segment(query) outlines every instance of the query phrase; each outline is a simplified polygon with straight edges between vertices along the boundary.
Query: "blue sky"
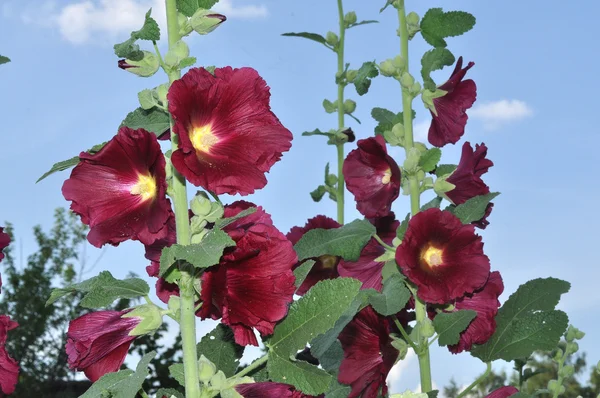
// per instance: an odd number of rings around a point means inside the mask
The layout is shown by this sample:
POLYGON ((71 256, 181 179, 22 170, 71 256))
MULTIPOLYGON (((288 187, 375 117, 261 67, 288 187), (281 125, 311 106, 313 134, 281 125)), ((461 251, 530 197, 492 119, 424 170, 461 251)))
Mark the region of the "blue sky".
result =
MULTIPOLYGON (((469 117, 465 139, 475 143, 485 142, 495 165, 484 178, 493 191, 501 191, 483 239, 494 269, 501 271, 505 282, 504 300, 524 281, 537 277, 555 276, 572 282, 572 290, 561 302, 572 323, 589 334, 580 344, 592 363, 600 359, 600 345, 594 343, 600 334, 600 323, 593 314, 600 301, 597 247, 599 217, 593 206, 600 190, 596 184, 597 153, 594 146, 600 136, 595 121, 595 92, 589 78, 595 75, 598 59, 596 38, 600 33, 596 17, 600 7, 590 0, 582 0, 563 8, 540 2, 456 0, 452 2, 406 0, 407 7, 422 16, 429 7, 469 11, 477 17, 475 29, 464 36, 448 40, 451 52, 477 64, 466 75, 478 84, 478 99, 469 117)), ((156 16, 162 12, 162 0, 90 0, 86 1, 2 0, 0 4, 0 54, 10 56, 14 62, 0 66, 0 112, 3 121, 0 168, 3 172, 3 191, 0 197, 0 219, 13 222, 26 254, 35 248, 29 231, 35 223, 50 227, 54 208, 68 205, 59 191, 67 173, 57 174, 36 185, 35 180, 53 164, 112 137, 124 116, 138 106, 136 92, 162 83, 166 77, 159 74, 149 79, 137 78, 117 68, 111 45, 127 38, 130 31, 140 27, 144 12, 152 5, 156 16)), ((335 56, 324 47, 305 40, 280 37, 281 33, 292 31, 326 32, 337 28, 335 0, 305 0, 301 2, 282 0, 222 0, 220 10, 230 19, 211 35, 191 39, 190 46, 200 65, 254 66, 271 86, 273 111, 295 135, 292 149, 272 169, 266 189, 246 198, 264 207, 283 232, 317 214, 335 215, 334 203, 313 203, 308 193, 320 184, 325 163, 335 161, 335 149, 317 137, 300 137, 303 131, 336 127, 336 116, 325 114, 320 104, 324 98, 335 100, 335 56)), ((399 50, 394 11, 378 14, 384 1, 345 0, 345 9, 356 11, 360 19, 377 19, 382 23, 355 28, 347 36, 347 59, 356 69, 363 61, 391 59, 399 50)), ((378 78, 367 96, 359 98, 351 88, 346 93, 358 103, 356 115, 363 123, 346 120, 360 139, 373 135, 374 124, 369 112, 375 105, 399 112, 401 105, 400 91, 394 80, 378 78)), ((453 374, 459 384, 468 384, 485 367, 467 355, 453 356, 443 349, 433 349, 433 372, 437 387, 445 385, 453 374)), ((107 250, 96 270, 108 269, 119 278, 132 271, 145 277, 143 248, 132 242, 107 250)), ((392 393, 417 387, 418 369, 413 357, 392 372, 392 393)), ((411 71, 418 72, 420 56, 429 48, 419 36, 411 42, 411 71)), ((423 134, 430 120, 420 101, 415 101, 417 134, 423 134)), ((462 142, 444 149, 444 163, 457 163, 462 142)), ((402 216, 409 208, 403 195, 393 207, 402 216)), ((347 220, 359 218, 348 193, 347 220)), ((445 70, 434 75, 441 84, 451 71, 445 70)), ((403 153, 395 149, 390 152, 401 162, 403 153)), ((101 251, 88 250, 89 259, 94 259, 101 251)), ((206 333, 213 324, 200 327, 199 335, 206 333)))

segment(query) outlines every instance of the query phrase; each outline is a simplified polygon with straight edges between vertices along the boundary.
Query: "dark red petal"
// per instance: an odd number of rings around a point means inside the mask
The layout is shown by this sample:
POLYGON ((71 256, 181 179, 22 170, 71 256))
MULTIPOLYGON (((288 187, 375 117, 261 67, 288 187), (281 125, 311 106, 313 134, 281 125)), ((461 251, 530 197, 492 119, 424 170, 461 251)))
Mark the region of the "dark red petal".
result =
POLYGON ((7 234, 3 232, 5 228, 1 227, 0 228, 0 261, 3 260, 4 256, 3 250, 10 244, 10 236, 7 234))
POLYGON ((296 390, 291 386, 286 384, 270 382, 260 382, 262 383, 244 384, 240 384, 235 387, 236 391, 244 398, 318 398, 313 396, 304 394, 296 390))
POLYGON ((4 345, 0 345, 0 389, 2 393, 8 395, 13 393, 15 389, 16 385, 18 381, 19 369, 18 363, 14 359, 9 356, 4 345))
POLYGON ((269 103, 270 95, 269 89, 265 82, 254 69, 248 68, 235 69, 227 68, 216 68, 214 76, 202 68, 193 68, 181 79, 173 83, 168 95, 169 109, 175 120, 174 132, 180 136, 180 149, 173 153, 172 160, 175 167, 192 183, 219 194, 226 193, 247 195, 266 185, 265 173, 281 158, 283 152, 288 151, 291 146, 292 134, 285 128, 271 111, 269 103), (195 149, 190 136, 192 130, 210 125, 210 132, 216 140, 207 150, 195 149))
POLYGON ((487 148, 485 144, 477 145, 475 152, 469 142, 463 143, 461 158, 457 168, 446 180, 456 186, 455 188, 447 193, 448 196, 456 205, 461 204, 476 196, 488 194, 490 192, 489 187, 482 181, 481 176, 488 171, 489 167, 493 167, 493 162, 486 158, 487 152, 487 148))
POLYGON ((382 217, 389 214, 392 202, 398 197, 400 189, 400 170, 396 162, 388 155, 384 138, 379 136, 357 141, 358 148, 350 152, 344 162, 343 169, 344 177, 348 190, 354 194, 358 209, 366 218, 382 217))
POLYGON ((495 390, 486 396, 486 398, 507 398, 518 393, 519 393, 519 391, 516 387, 510 386, 505 386, 495 390))
POLYGON ((84 373, 90 381, 95 382, 105 374, 115 372, 119 370, 125 359, 130 346, 133 340, 126 342, 115 348, 108 354, 86 368, 83 369, 84 373))
POLYGON ((155 135, 142 129, 134 131, 123 126, 116 136, 94 155, 84 152, 80 154, 81 161, 73 170, 70 177, 64 184, 62 190, 64 197, 72 202, 71 209, 81 216, 82 222, 90 226, 88 240, 95 246, 100 247, 107 243, 115 245, 129 239, 136 239, 145 244, 151 244, 166 235, 167 231, 165 225, 169 216, 171 205, 166 197, 165 160, 155 135), (140 195, 131 192, 134 185, 138 183, 140 175, 150 177, 156 185, 156 192, 152 198, 144 198, 140 195))

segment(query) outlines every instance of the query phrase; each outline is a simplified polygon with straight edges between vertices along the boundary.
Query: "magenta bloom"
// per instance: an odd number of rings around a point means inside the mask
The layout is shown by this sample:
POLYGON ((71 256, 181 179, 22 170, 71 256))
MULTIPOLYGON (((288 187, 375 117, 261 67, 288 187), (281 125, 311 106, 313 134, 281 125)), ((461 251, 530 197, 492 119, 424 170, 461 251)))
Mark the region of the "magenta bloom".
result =
MULTIPOLYGON (((375 261, 378 257, 385 253, 385 249, 373 237, 363 249, 359 258, 356 262, 344 261, 339 263, 338 270, 341 277, 351 277, 359 280, 363 283, 361 289, 366 289, 371 288, 382 291, 382 272, 385 262, 375 261)), ((395 218, 395 214, 392 211, 388 216, 370 221, 376 226, 377 234, 385 243, 391 245, 393 240, 396 236, 396 231, 399 226, 399 222, 395 218)))
POLYGON ((166 197, 165 160, 155 135, 142 129, 134 130, 122 126, 116 136, 94 155, 84 152, 80 154, 81 161, 73 170, 70 177, 64 184, 62 190, 64 197, 72 202, 71 209, 80 216, 83 223, 90 226, 88 241, 98 248, 107 243, 117 246, 120 242, 130 239, 138 240, 148 245, 165 236, 167 232, 166 223, 169 217, 171 207, 170 202, 166 197))
POLYGON ((482 288, 488 279, 490 271, 490 263, 488 257, 484 254, 481 236, 475 234, 475 228, 471 225, 463 225, 461 221, 451 213, 436 208, 432 208, 416 214, 410 221, 405 236, 396 252, 396 261, 405 276, 418 287, 417 294, 423 301, 433 304, 446 304, 482 288))
POLYGON ((358 148, 350 152, 344 161, 343 168, 344 177, 348 190, 354 194, 358 211, 368 218, 384 217, 390 212, 392 202, 399 196, 401 175, 398 165, 387 153, 385 140, 381 135, 357 141, 358 148))
MULTIPOLYGON (((202 283, 201 298, 204 303, 197 314, 203 318, 222 319, 222 322, 232 328, 236 342, 241 345, 259 345, 252 328, 257 329, 263 336, 272 334, 275 324, 285 316, 295 290, 292 268, 298 260, 292 244, 272 223, 271 217, 259 206, 257 211, 228 225, 224 229, 237 244, 235 248, 227 248, 219 264, 206 270, 202 275, 202 283)), ((248 202, 238 201, 225 207, 224 217, 231 217, 254 205, 248 202)))
POLYGON ((155 285, 156 293, 157 296, 163 303, 168 304, 170 297, 174 295, 179 297, 180 291, 178 285, 175 283, 171 283, 167 282, 163 277, 159 277, 160 263, 152 261, 150 265, 146 267, 147 274, 151 277, 157 277, 158 279, 155 285))
POLYGON ((16 322, 12 321, 8 315, 0 315, 0 391, 4 394, 8 395, 13 393, 16 385, 18 381, 19 367, 18 363, 7 353, 5 345, 7 337, 7 332, 14 329, 19 326, 16 322))
POLYGON ((486 396, 486 398, 507 398, 518 393, 519 393, 519 391, 516 387, 510 386, 505 386, 495 390, 486 396))
POLYGON ((247 195, 265 186, 267 182, 265 175, 271 168, 291 146, 292 135, 271 111, 269 103, 270 95, 269 89, 265 82, 253 68, 234 69, 226 67, 216 69, 214 75, 202 68, 191 68, 181 79, 174 82, 168 94, 169 109, 175 120, 174 132, 179 135, 180 148, 174 152, 171 159, 176 169, 193 184, 219 194, 225 193, 247 195))
MULTIPOLYGON (((236 391, 245 398, 318 398, 311 395, 307 395, 295 390, 292 386, 286 384, 270 382, 259 382, 261 383, 241 384, 235 387, 236 391)), ((318 397, 323 398, 323 394, 318 397)))
POLYGON ((139 317, 121 318, 128 310, 123 311, 99 311, 86 314, 70 322, 67 337, 66 351, 68 356, 69 368, 82 371, 93 383, 107 373, 118 371, 123 363, 132 342, 136 337, 128 335, 141 321, 139 317))
POLYGON ((4 233, 4 228, 0 226, 0 261, 4 259, 4 255, 3 250, 10 245, 10 236, 6 233, 4 233))
MULTIPOLYGON (((340 257, 329 255, 324 255, 317 258, 311 258, 315 263, 304 281, 295 294, 303 295, 313 286, 321 280, 329 279, 333 279, 339 276, 338 271, 338 266, 343 262, 340 257)), ((308 220, 304 227, 293 227, 287 235, 288 240, 294 245, 301 239, 304 234, 313 229, 335 229, 341 226, 338 222, 324 215, 319 215, 308 220)), ((298 267, 307 260, 305 260, 295 265, 294 269, 298 267)))
MULTIPOLYGON (((457 168, 448 178, 447 181, 455 185, 455 188, 447 193, 447 195, 455 205, 459 205, 476 196, 484 195, 490 193, 490 189, 483 181, 481 177, 493 166, 493 162, 486 158, 487 152, 487 148, 484 143, 476 145, 475 152, 469 142, 465 142, 463 145, 461 158, 457 168)), ((480 220, 473 222, 473 224, 484 230, 489 223, 487 219, 492 210, 493 203, 488 203, 484 217, 480 220)))
POLYGON ((352 389, 348 398, 377 398, 380 393, 385 396, 387 392, 386 379, 398 356, 399 352, 392 346, 389 334, 389 319, 379 315, 370 307, 364 307, 338 336, 344 351, 344 358, 341 364, 338 377, 340 383, 351 385, 352 389))
POLYGON ((431 144, 437 147, 441 147, 449 143, 455 144, 462 136, 468 119, 466 112, 473 104, 476 99, 476 83, 472 80, 462 80, 468 71, 475 64, 471 61, 466 68, 462 68, 463 58, 460 57, 450 78, 447 82, 440 86, 439 89, 447 92, 447 94, 433 100, 437 115, 431 112, 433 118, 428 135, 428 139, 431 144))

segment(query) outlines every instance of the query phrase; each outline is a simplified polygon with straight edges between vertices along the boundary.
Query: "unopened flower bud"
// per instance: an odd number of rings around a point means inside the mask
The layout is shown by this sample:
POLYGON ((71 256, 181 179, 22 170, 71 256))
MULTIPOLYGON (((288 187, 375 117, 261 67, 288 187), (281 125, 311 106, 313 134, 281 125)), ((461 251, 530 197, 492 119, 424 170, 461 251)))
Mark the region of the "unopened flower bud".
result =
POLYGON ((132 310, 124 314, 121 318, 132 318, 136 317, 141 319, 140 323, 128 334, 131 336, 139 336, 155 332, 162 325, 163 321, 160 308, 153 304, 145 304, 136 307, 132 310))
POLYGON ((344 129, 341 133, 345 135, 347 138, 346 142, 354 142, 356 138, 355 134, 351 128, 344 129))
POLYGON ((394 66, 391 59, 390 61, 389 59, 380 63, 379 68, 382 75, 388 77, 392 77, 396 76, 397 72, 397 70, 394 66))
POLYGON ((575 371, 573 365, 565 365, 559 372, 559 377, 565 378, 569 378, 573 376, 575 371))
POLYGON ((346 80, 351 83, 355 80, 358 74, 358 71, 356 70, 348 70, 346 73, 346 80))
POLYGON ((326 43, 334 47, 339 43, 339 37, 334 32, 330 31, 326 34, 326 43))
POLYGON ((198 373, 199 379, 203 384, 207 384, 211 379, 217 372, 216 365, 208 359, 203 355, 201 355, 198 361, 198 373))
POLYGON ((401 77, 400 80, 401 86, 407 89, 411 87, 415 82, 414 78, 410 73, 406 72, 404 72, 401 77))
POLYGON ((164 105, 168 104, 167 103, 167 96, 169 88, 169 83, 165 83, 160 85, 155 89, 159 101, 164 105))
POLYGON ((435 334, 435 330, 433 324, 433 323, 429 318, 425 318, 419 323, 420 325, 420 332, 421 336, 425 338, 429 338, 433 336, 435 334))
POLYGON ((409 89, 409 93, 414 97, 416 97, 421 91, 421 85, 419 82, 415 82, 409 89))
POLYGON ((579 346, 577 342, 568 342, 566 348, 566 352, 567 354, 571 354, 575 353, 579 350, 579 346))
POLYGON ((337 176, 334 174, 329 174, 326 179, 326 181, 325 181, 328 186, 333 187, 337 184, 338 180, 337 176))
POLYGON ((216 13, 210 10, 198 9, 195 14, 191 17, 190 22, 192 29, 201 35, 205 35, 213 31, 221 24, 227 20, 226 16, 216 13))
POLYGON ((419 22, 420 18, 418 14, 414 12, 409 12, 411 13, 407 14, 406 19, 408 24, 416 25, 420 23, 419 22))
POLYGON ((215 375, 211 377, 210 382, 211 386, 214 390, 219 391, 226 388, 227 386, 227 379, 223 371, 220 370, 214 374, 215 375))
POLYGON ((144 57, 139 61, 135 61, 127 59, 122 59, 118 61, 118 66, 122 69, 142 77, 149 77, 155 74, 158 70, 160 65, 158 59, 156 55, 152 53, 147 51, 143 51, 144 57))
POLYGON ((420 158, 420 152, 419 150, 415 148, 411 148, 408 152, 407 157, 404 162, 404 163, 403 167, 406 173, 411 174, 415 174, 417 171, 420 158))
POLYGON ((398 55, 392 59, 392 65, 398 70, 402 72, 405 70, 406 66, 406 61, 402 56, 398 55))
POLYGON ((198 192, 196 196, 190 201, 190 207, 193 213, 198 216, 205 216, 209 214, 211 209, 211 202, 206 193, 202 192, 198 192))
POLYGON ((398 356, 396 360, 396 363, 402 360, 404 360, 408 352, 408 347, 409 347, 407 343, 404 339, 399 338, 392 335, 392 346, 398 350, 399 352, 398 356))
POLYGON ((191 26, 189 18, 185 15, 181 13, 178 13, 178 19, 179 33, 181 37, 184 37, 190 34, 193 30, 191 26))
POLYGON ((405 136, 405 131, 404 127, 402 123, 398 123, 393 126, 392 131, 393 135, 399 138, 405 136))
POLYGON ((355 12, 353 11, 349 12, 344 16, 344 21, 346 24, 346 26, 352 25, 356 23, 357 21, 357 16, 355 12))
POLYGON ((347 114, 352 114, 356 109, 357 104, 356 103, 355 101, 348 99, 344 101, 344 112, 347 114))

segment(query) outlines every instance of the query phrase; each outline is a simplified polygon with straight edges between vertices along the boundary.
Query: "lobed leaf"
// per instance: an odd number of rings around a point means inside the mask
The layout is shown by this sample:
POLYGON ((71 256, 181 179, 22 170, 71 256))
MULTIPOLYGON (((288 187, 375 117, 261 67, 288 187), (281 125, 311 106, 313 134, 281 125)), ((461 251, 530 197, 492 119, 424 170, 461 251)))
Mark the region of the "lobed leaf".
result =
POLYGON ((396 232, 396 235, 399 240, 402 240, 404 237, 408 228, 408 224, 410 220, 411 215, 408 213, 404 220, 401 223, 396 232))
POLYGON ((138 129, 142 129, 155 134, 159 137, 170 129, 170 119, 168 113, 158 108, 154 108, 149 110, 145 110, 140 107, 129 113, 122 122, 119 127, 128 127, 135 130, 138 129))
POLYGON ((244 210, 240 212, 234 216, 220 219, 215 222, 215 228, 221 229, 240 219, 252 214, 256 212, 258 208, 254 207, 250 207, 250 208, 244 210))
POLYGON ((461 333, 466 330, 469 325, 477 315, 477 312, 473 310, 459 310, 448 313, 440 313, 436 315, 433 321, 433 325, 435 330, 439 336, 438 343, 441 346, 453 345, 459 342, 461 333))
POLYGON ((436 167, 435 172, 435 173, 437 177, 441 177, 445 175, 448 175, 452 173, 456 170, 457 166, 458 165, 446 164, 441 164, 436 167))
POLYGON ((401 311, 406 305, 411 297, 411 293, 405 284, 404 279, 400 274, 393 274, 384 281, 382 292, 373 295, 369 298, 369 302, 375 311, 384 316, 391 316, 401 311))
POLYGON ((223 371, 226 376, 230 377, 234 375, 239 364, 239 361, 244 352, 244 347, 235 343, 234 336, 230 328, 223 324, 218 324, 215 329, 201 339, 197 346, 197 354, 199 358, 201 354, 215 364, 218 370, 223 371))
POLYGON ((368 24, 379 23, 379 21, 375 20, 364 20, 350 25, 348 28, 349 29, 354 27, 368 24))
POLYGON ((441 203, 443 199, 441 197, 437 196, 422 206, 421 207, 420 211, 424 211, 429 209, 432 208, 440 208, 441 203))
POLYGON ((443 12, 442 8, 430 8, 423 17, 420 24, 421 32, 423 37, 428 43, 434 47, 446 47, 447 44, 444 38, 462 35, 473 28, 476 22, 475 17, 469 13, 461 11, 457 11, 443 12))
POLYGON ((435 48, 434 49, 427 51, 423 56, 421 60, 421 67, 422 65, 421 73, 424 83, 425 88, 435 92, 436 85, 430 75, 433 71, 440 70, 445 66, 452 66, 455 62, 455 57, 447 48, 435 48))
POLYGON ((220 0, 176 0, 177 10, 183 14, 188 17, 192 17, 198 9, 210 9, 220 0))
POLYGON ((328 391, 329 387, 333 380, 333 376, 318 367, 303 361, 296 361, 292 362, 289 358, 282 357, 275 353, 270 353, 267 368, 270 377, 273 381, 283 383, 289 384, 306 394, 316 396, 328 391))
POLYGON ((183 363, 177 363, 170 365, 168 369, 169 369, 170 376, 178 382, 181 386, 185 386, 184 366, 183 363))
POLYGON ((365 62, 359 69, 356 77, 353 82, 355 86, 357 93, 362 96, 367 93, 371 85, 371 79, 377 77, 379 74, 376 63, 371 61, 369 62, 365 62))
POLYGON ((139 40, 156 41, 160 40, 160 29, 158 24, 151 16, 152 8, 146 14, 144 24, 140 30, 131 33, 131 37, 139 40))
POLYGON ((295 280, 295 284, 296 288, 299 288, 302 284, 310 272, 316 261, 312 260, 307 260, 303 263, 293 271, 296 279, 295 280))
POLYGON ((426 172, 429 172, 435 169, 437 164, 441 159, 442 151, 438 148, 431 148, 421 155, 419 162, 419 166, 426 172))

